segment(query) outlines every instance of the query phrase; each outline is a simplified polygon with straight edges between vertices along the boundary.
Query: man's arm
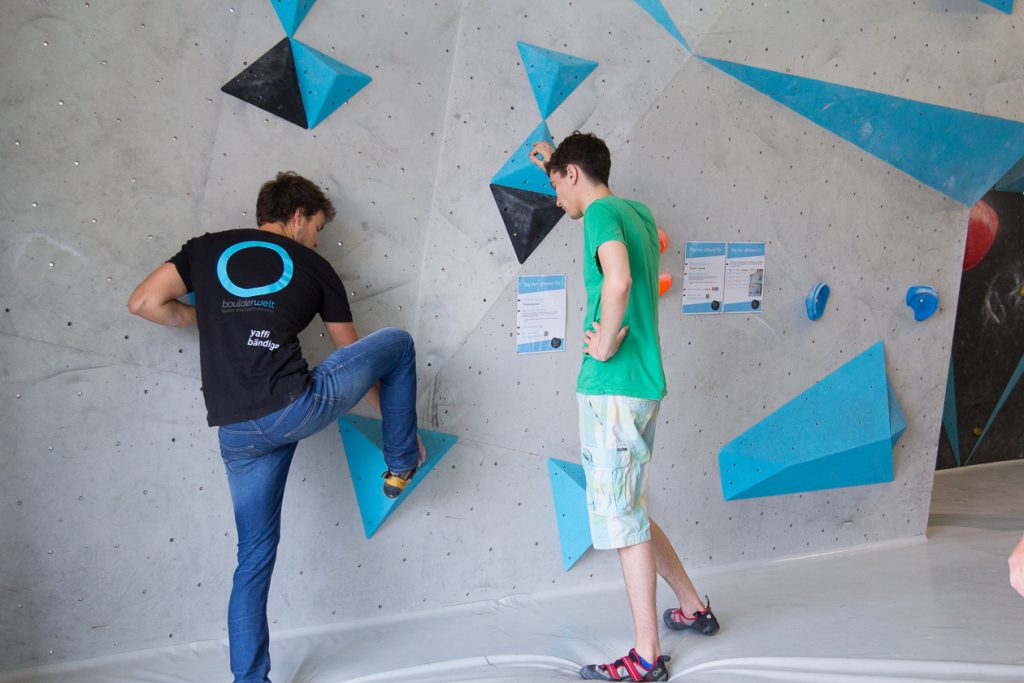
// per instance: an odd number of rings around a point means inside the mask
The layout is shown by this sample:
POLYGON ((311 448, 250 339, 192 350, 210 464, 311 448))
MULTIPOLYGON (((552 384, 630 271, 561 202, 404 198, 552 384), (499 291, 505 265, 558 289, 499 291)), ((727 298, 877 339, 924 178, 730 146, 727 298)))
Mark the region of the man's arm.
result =
MULTIPOLYGON (((324 322, 325 326, 335 348, 340 348, 348 346, 355 342, 359 339, 354 323, 324 322)), ((374 384, 362 398, 379 414, 381 412, 379 384, 374 384)))
POLYGON ((157 268, 138 285, 129 299, 128 308, 131 313, 158 324, 175 327, 188 327, 196 324, 196 315, 194 307, 181 302, 177 299, 187 293, 187 287, 173 264, 165 263, 157 268))
POLYGON ((586 331, 584 353, 602 362, 614 356, 628 331, 628 327, 621 327, 628 304, 631 285, 631 275, 628 252, 624 243, 614 240, 602 243, 597 251, 604 278, 601 289, 601 322, 593 322, 594 332, 586 331))

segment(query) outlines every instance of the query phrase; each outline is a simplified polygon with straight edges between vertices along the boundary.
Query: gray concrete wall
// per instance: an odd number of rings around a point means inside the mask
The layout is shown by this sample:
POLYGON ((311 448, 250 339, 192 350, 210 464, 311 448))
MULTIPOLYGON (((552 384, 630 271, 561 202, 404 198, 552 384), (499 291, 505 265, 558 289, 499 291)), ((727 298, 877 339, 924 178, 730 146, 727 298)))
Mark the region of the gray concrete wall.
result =
MULTIPOLYGON (((125 302, 135 284, 193 233, 252 224, 257 184, 288 167, 324 183, 340 211, 321 247, 350 290, 360 331, 396 324, 414 330, 420 348, 421 424, 461 437, 445 461, 370 541, 364 540, 338 434, 331 429, 303 444, 293 465, 270 611, 275 630, 617 579, 619 569, 611 555, 591 553, 569 574, 562 573, 545 458, 576 459, 575 352, 519 359, 514 354, 515 277, 521 273, 568 273, 570 349, 577 348, 582 317, 579 225, 565 218, 523 267, 518 266, 486 184, 539 118, 514 43, 518 39, 597 60, 601 66, 549 121, 557 139, 580 127, 604 135, 613 148, 613 190, 648 202, 673 242, 663 264, 678 282, 662 303, 663 341, 671 392, 662 409, 651 506, 691 568, 815 552, 924 533, 968 210, 691 57, 634 3, 627 0, 317 2, 297 38, 373 76, 373 83, 313 131, 304 131, 219 92, 219 87, 284 36, 269 2, 12 1, 0 8, 0 379, 3 476, 0 480, 0 670, 224 636, 224 618, 236 539, 214 431, 204 426, 195 332, 156 328, 126 314, 125 302), (896 480, 890 484, 726 503, 720 493, 716 453, 732 437, 880 338, 886 341, 888 369, 910 424, 896 452, 896 480), (683 317, 678 314, 683 242, 688 239, 768 240, 766 308, 761 316, 683 317), (909 284, 937 286, 944 304, 935 318, 918 325, 901 301, 909 284), (802 297, 821 278, 834 290, 825 320, 811 324, 802 313, 802 297)), ((692 45, 703 54, 1010 118, 1023 118, 1024 50, 1019 21, 972 0, 913 3, 725 2, 706 7, 678 0, 665 3, 692 45)), ((314 363, 330 350, 315 326, 302 339, 314 363)))

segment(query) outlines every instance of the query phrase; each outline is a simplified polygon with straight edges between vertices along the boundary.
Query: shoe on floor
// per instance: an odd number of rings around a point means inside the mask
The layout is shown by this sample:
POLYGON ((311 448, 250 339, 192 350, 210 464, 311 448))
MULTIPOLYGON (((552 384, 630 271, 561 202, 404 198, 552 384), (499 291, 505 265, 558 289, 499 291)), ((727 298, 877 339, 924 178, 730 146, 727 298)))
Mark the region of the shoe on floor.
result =
POLYGON ((626 656, 608 664, 592 665, 585 666, 580 669, 578 674, 581 679, 592 680, 617 681, 665 681, 669 680, 667 665, 670 657, 662 655, 654 663, 650 669, 644 668, 634 648, 626 656))
POLYGON ((684 630, 691 629, 704 635, 713 635, 719 630, 720 624, 710 608, 710 601, 706 598, 706 606, 704 610, 695 612, 690 616, 686 616, 680 608, 669 609, 664 612, 663 619, 666 626, 673 630, 684 630))

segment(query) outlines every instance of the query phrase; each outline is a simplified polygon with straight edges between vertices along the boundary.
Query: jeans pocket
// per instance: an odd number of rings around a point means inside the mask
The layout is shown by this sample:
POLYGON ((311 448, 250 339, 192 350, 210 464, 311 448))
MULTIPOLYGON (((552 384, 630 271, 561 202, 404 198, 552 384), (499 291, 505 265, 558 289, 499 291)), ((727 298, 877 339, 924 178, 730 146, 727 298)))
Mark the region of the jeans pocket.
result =
POLYGON ((634 500, 631 471, 633 463, 631 450, 627 447, 602 447, 582 446, 582 460, 587 482, 587 497, 589 509, 596 514, 606 516, 617 516, 627 514, 633 509, 634 500))
POLYGON ((221 443, 220 447, 222 459, 227 469, 231 472, 239 472, 252 464, 261 457, 266 455, 268 451, 266 447, 259 446, 255 444, 248 444, 237 446, 229 446, 221 443))
POLYGON ((322 428, 314 418, 319 414, 321 406, 324 402, 316 393, 309 393, 303 397, 301 408, 298 400, 290 405, 289 410, 294 406, 295 410, 291 410, 287 420, 282 420, 278 426, 278 431, 282 433, 285 441, 301 440, 322 428))

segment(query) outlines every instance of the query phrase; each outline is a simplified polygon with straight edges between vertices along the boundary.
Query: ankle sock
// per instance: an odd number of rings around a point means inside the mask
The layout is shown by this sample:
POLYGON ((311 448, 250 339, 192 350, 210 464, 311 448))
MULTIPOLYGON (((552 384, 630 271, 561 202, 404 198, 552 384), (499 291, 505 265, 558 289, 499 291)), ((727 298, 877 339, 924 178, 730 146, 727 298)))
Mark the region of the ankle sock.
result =
POLYGON ((640 663, 644 669, 650 670, 654 665, 645 660, 642 656, 637 653, 637 657, 640 663))

